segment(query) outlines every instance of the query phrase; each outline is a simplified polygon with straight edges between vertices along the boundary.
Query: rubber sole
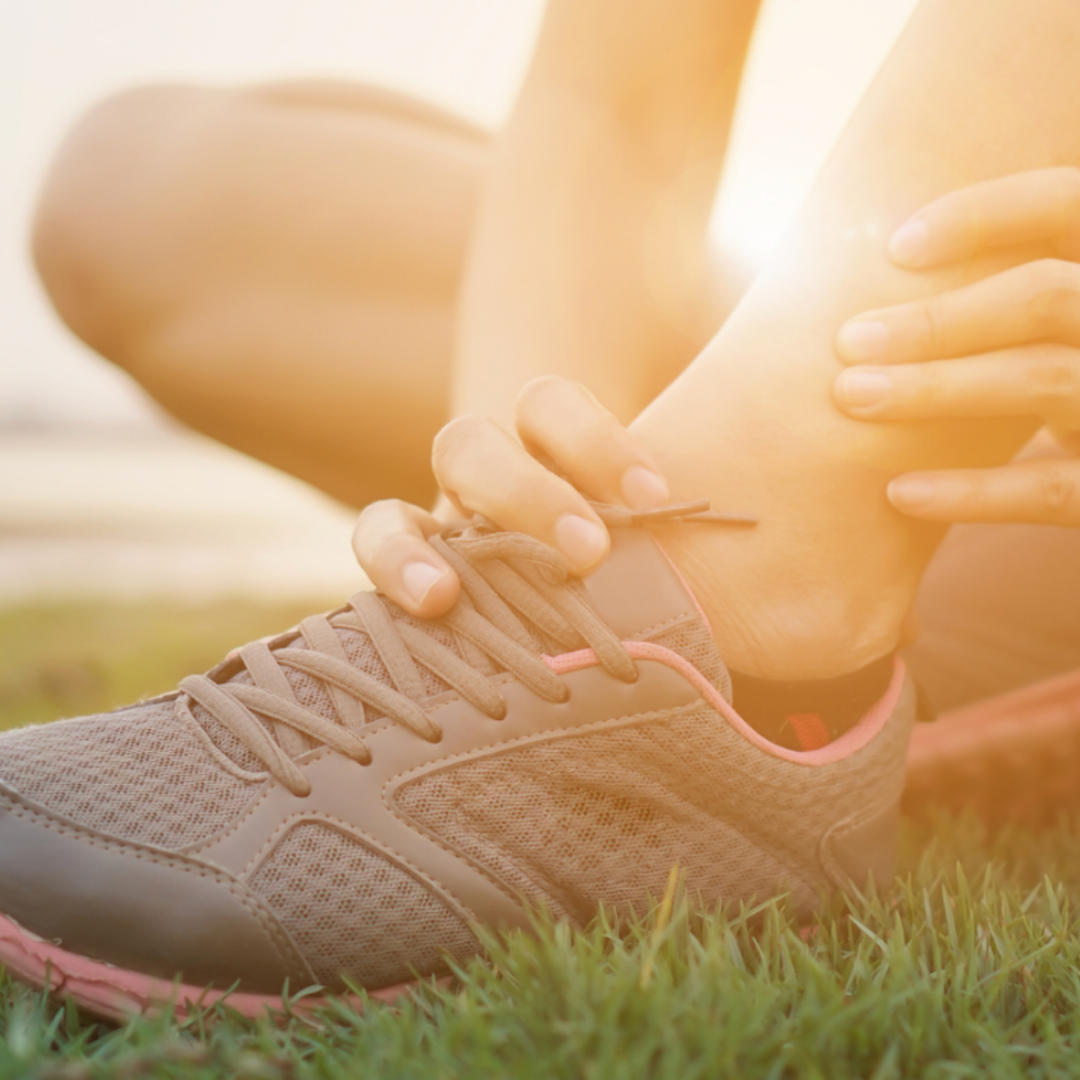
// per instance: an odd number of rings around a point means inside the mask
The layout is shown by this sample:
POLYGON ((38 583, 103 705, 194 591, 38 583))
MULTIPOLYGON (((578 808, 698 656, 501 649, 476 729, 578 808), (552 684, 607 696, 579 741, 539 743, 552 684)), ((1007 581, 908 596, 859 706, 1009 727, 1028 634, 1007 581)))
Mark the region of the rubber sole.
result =
MULTIPOLYGON (((0 964, 22 982, 72 1000, 83 1010, 105 1019, 122 1023, 133 1016, 171 1008, 178 1019, 186 1018, 193 1009, 207 1007, 223 1001, 236 1012, 251 1018, 267 1014, 309 1013, 331 1001, 344 1001, 359 1011, 365 998, 351 994, 306 996, 295 1001, 288 1001, 280 995, 266 995, 208 989, 156 978, 110 965, 67 951, 55 944, 43 940, 0 914, 0 964)), ((420 984, 413 982, 367 991, 368 998, 392 1002, 420 984)))
POLYGON ((1062 811, 1080 807, 1080 670, 941 715, 935 723, 916 726, 909 753, 903 811, 917 817, 933 806, 959 810, 970 807, 994 826, 1010 820, 1030 821, 1051 818, 1062 811))

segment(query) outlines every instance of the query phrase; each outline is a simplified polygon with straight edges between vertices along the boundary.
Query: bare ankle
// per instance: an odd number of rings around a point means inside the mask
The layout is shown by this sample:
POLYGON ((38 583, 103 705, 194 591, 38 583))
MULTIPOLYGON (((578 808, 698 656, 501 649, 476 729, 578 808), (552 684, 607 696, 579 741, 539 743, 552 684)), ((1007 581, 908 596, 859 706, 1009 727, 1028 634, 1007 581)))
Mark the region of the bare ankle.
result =
POLYGON ((687 580, 709 620, 722 656, 729 668, 759 678, 786 681, 835 678, 856 671, 897 648, 918 577, 901 573, 872 584, 864 568, 853 567, 847 576, 828 566, 809 567, 794 551, 790 559, 771 565, 764 559, 739 557, 738 545, 718 541, 696 528, 692 530, 665 530, 657 538, 687 580))

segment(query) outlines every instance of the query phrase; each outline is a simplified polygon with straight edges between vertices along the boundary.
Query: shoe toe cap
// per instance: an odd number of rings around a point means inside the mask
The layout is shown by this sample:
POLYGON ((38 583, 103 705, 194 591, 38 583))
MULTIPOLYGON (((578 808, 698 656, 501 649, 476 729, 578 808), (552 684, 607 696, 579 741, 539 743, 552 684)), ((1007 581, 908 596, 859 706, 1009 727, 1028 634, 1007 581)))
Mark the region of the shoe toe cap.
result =
POLYGON ((222 989, 238 984, 245 991, 276 994, 288 980, 294 989, 314 982, 310 972, 291 940, 264 903, 230 875, 190 857, 110 837, 74 823, 31 803, 0 781, 0 912, 39 937, 56 942, 65 950, 147 975, 222 989))

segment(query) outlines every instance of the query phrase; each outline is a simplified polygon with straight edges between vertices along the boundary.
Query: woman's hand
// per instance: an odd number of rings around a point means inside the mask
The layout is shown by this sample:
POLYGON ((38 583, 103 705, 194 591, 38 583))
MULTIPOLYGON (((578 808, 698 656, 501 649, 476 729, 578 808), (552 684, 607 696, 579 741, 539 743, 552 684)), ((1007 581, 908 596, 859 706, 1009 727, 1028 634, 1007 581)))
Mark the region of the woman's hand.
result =
POLYGON ((1057 257, 1039 259, 929 299, 864 314, 846 323, 838 335, 837 350, 850 367, 837 378, 834 395, 841 408, 855 419, 892 421, 953 417, 1031 416, 1042 420, 1074 454, 1021 460, 999 468, 937 471, 901 475, 888 486, 888 498, 898 510, 915 517, 945 521, 1018 521, 1080 526, 1080 341, 1080 168, 1050 168, 974 185, 940 198, 910 219, 892 236, 888 252, 896 264, 911 270, 929 269, 1009 245, 1051 244, 1057 257))
POLYGON ((582 385, 551 375, 531 381, 517 398, 515 423, 521 442, 490 420, 470 415, 453 421, 441 430, 433 447, 433 469, 446 498, 435 514, 396 500, 374 503, 361 513, 352 541, 358 560, 374 584, 406 611, 430 619, 452 608, 459 594, 458 576, 426 540, 449 517, 478 512, 507 529, 526 533, 560 550, 576 574, 588 573, 606 557, 610 546, 607 530, 578 489, 603 502, 646 510, 669 502, 668 486, 653 463, 622 425, 582 385), (567 480, 541 463, 548 460, 567 480))

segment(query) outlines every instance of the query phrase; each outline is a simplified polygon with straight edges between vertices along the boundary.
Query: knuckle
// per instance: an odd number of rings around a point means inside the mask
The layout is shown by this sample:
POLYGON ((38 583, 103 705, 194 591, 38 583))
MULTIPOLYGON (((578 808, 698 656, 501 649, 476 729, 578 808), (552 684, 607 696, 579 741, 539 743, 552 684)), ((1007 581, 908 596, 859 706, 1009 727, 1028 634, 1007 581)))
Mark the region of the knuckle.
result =
POLYGON ((1058 171, 1063 194, 1063 203, 1070 219, 1080 216, 1080 167, 1074 166, 1063 166, 1058 171))
POLYGON ((1037 474, 1035 495, 1039 507, 1050 517, 1059 516, 1070 507, 1077 495, 1077 487, 1074 479, 1063 470, 1058 468, 1041 471, 1037 474))
POLYGON ((966 476, 963 490, 962 503, 968 512, 978 515, 984 512, 989 502, 989 493, 986 479, 975 470, 970 475, 966 476))
POLYGON ((516 408, 519 414, 529 412, 548 400, 554 395, 560 395, 573 384, 562 376, 548 374, 532 378, 520 391, 516 400, 516 408))
POLYGON ((594 401, 586 388, 578 382, 556 375, 544 375, 533 379, 522 388, 515 403, 515 422, 519 430, 525 433, 536 435, 548 434, 553 424, 565 424, 566 416, 576 414, 582 404, 594 401))
POLYGON ((374 502, 369 504, 362 509, 359 515, 353 532, 354 538, 358 538, 382 527, 390 520, 400 517, 403 511, 404 504, 398 499, 388 499, 374 502))
POLYGON ((1070 358, 1057 356, 1039 358, 1029 366, 1027 375, 1036 403, 1049 410, 1053 410, 1062 406, 1074 406, 1080 399, 1080 364, 1070 358))
POLYGON ((437 472, 451 466, 460 456, 462 451, 488 434, 493 425, 491 421, 483 417, 470 414, 453 419, 438 432, 433 442, 432 461, 437 472))
POLYGON ((1080 269, 1070 262, 1054 259, 1044 259, 1031 264, 1029 272, 1029 293, 1027 304, 1035 329, 1055 329, 1068 324, 1077 318, 1077 309, 1080 304, 1080 269))
POLYGON ((610 462, 616 455, 620 447, 618 435, 622 427, 608 417, 596 416, 581 425, 574 434, 575 451, 585 462, 602 464, 610 462))
POLYGON ((927 300, 921 307, 920 315, 921 321, 920 331, 926 355, 939 357, 948 355, 948 310, 941 296, 934 296, 927 300))
POLYGON ((948 398, 948 376, 946 367, 939 363, 930 363, 922 366, 918 373, 918 388, 915 395, 917 405, 928 407, 938 406, 948 398))
POLYGON ((498 502, 503 511, 516 523, 522 514, 531 513, 542 508, 544 504, 552 501, 549 486, 543 477, 539 480, 522 472, 516 472, 506 477, 498 492, 498 502))

